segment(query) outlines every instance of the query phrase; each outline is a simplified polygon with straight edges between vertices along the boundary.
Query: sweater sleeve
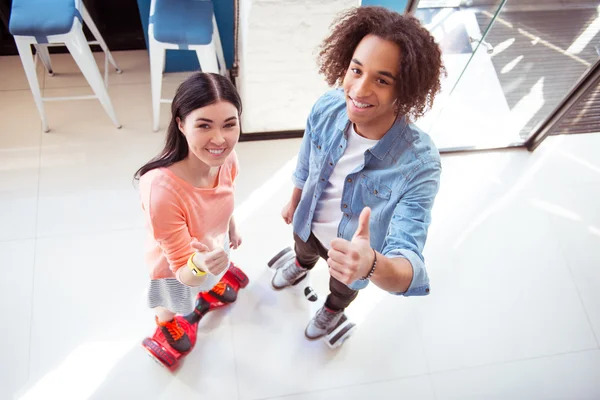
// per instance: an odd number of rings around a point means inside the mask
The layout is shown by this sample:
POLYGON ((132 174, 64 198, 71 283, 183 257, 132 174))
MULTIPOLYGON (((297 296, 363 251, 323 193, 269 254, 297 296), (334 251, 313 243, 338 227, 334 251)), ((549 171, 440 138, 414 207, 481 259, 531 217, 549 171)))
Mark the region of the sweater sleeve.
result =
POLYGON ((234 184, 236 179, 239 173, 239 163, 238 159, 237 154, 234 150, 232 153, 231 178, 231 179, 234 184))
POLYGON ((169 264, 170 269, 174 273, 182 267, 186 265, 188 259, 195 251, 191 244, 192 241, 186 221, 186 215, 174 191, 160 184, 153 183, 148 186, 146 195, 143 199, 143 207, 145 216, 148 223, 151 234, 162 250, 169 264))

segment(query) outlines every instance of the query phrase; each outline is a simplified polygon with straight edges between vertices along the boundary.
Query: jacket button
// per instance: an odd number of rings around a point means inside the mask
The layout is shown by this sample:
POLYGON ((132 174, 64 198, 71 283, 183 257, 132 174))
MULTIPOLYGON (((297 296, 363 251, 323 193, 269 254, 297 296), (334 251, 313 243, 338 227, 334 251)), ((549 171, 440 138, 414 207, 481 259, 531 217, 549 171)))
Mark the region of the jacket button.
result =
POLYGON ((321 149, 321 146, 317 146, 317 149, 321 149))
POLYGON ((322 178, 321 177, 320 181, 324 181, 326 179, 322 178))
POLYGON ((344 203, 343 208, 347 208, 348 207, 346 203, 345 205, 344 203))
POLYGON ((376 190, 374 190, 374 194, 378 194, 378 191, 376 190))
POLYGON ((333 166, 333 163, 331 162, 328 163, 330 164, 328 165, 333 166))
POLYGON ((350 183, 352 182, 352 179, 350 178, 346 181, 350 183))

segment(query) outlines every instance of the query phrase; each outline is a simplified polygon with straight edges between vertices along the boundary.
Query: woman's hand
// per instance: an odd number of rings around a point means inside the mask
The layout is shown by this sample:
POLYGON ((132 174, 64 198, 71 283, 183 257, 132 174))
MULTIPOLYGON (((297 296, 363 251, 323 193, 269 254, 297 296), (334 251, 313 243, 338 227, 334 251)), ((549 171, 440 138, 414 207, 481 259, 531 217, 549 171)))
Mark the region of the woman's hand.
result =
POLYGON ((235 249, 236 249, 240 246, 242 242, 242 238, 240 234, 234 229, 232 232, 231 230, 229 234, 230 244, 230 248, 235 249))
POLYGON ((201 270, 209 273, 213 275, 218 275, 224 271, 229 265, 229 261, 227 253, 222 248, 218 247, 210 251, 206 245, 194 240, 191 244, 194 249, 196 249, 196 252, 193 258, 193 263, 201 270))

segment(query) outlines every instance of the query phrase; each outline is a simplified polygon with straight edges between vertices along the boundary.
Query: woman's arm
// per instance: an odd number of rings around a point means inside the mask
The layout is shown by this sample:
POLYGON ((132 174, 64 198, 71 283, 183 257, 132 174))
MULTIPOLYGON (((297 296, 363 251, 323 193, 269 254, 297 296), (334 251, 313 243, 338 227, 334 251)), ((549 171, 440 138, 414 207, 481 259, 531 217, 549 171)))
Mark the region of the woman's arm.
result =
POLYGON ((195 276, 190 269, 186 267, 189 258, 196 253, 196 249, 191 245, 194 239, 190 236, 184 212, 178 202, 174 193, 162 185, 150 182, 146 193, 142 193, 143 210, 152 236, 162 250, 171 270, 182 283, 191 286, 200 286, 206 280, 206 276, 195 276))

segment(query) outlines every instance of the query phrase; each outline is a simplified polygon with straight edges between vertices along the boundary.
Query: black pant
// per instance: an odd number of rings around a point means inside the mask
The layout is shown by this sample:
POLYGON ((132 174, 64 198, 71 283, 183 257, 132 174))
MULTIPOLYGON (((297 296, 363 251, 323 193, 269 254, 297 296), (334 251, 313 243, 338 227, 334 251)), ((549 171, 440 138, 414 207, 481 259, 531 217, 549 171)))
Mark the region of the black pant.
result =
MULTIPOLYGON (((295 247, 295 251, 298 262, 301 266, 309 270, 315 266, 320 257, 326 260, 328 259, 328 251, 312 233, 305 243, 299 236, 294 233, 295 247)), ((329 308, 336 311, 345 309, 358 295, 358 291, 351 289, 345 284, 330 276, 330 293, 327 298, 325 304, 329 308)))

